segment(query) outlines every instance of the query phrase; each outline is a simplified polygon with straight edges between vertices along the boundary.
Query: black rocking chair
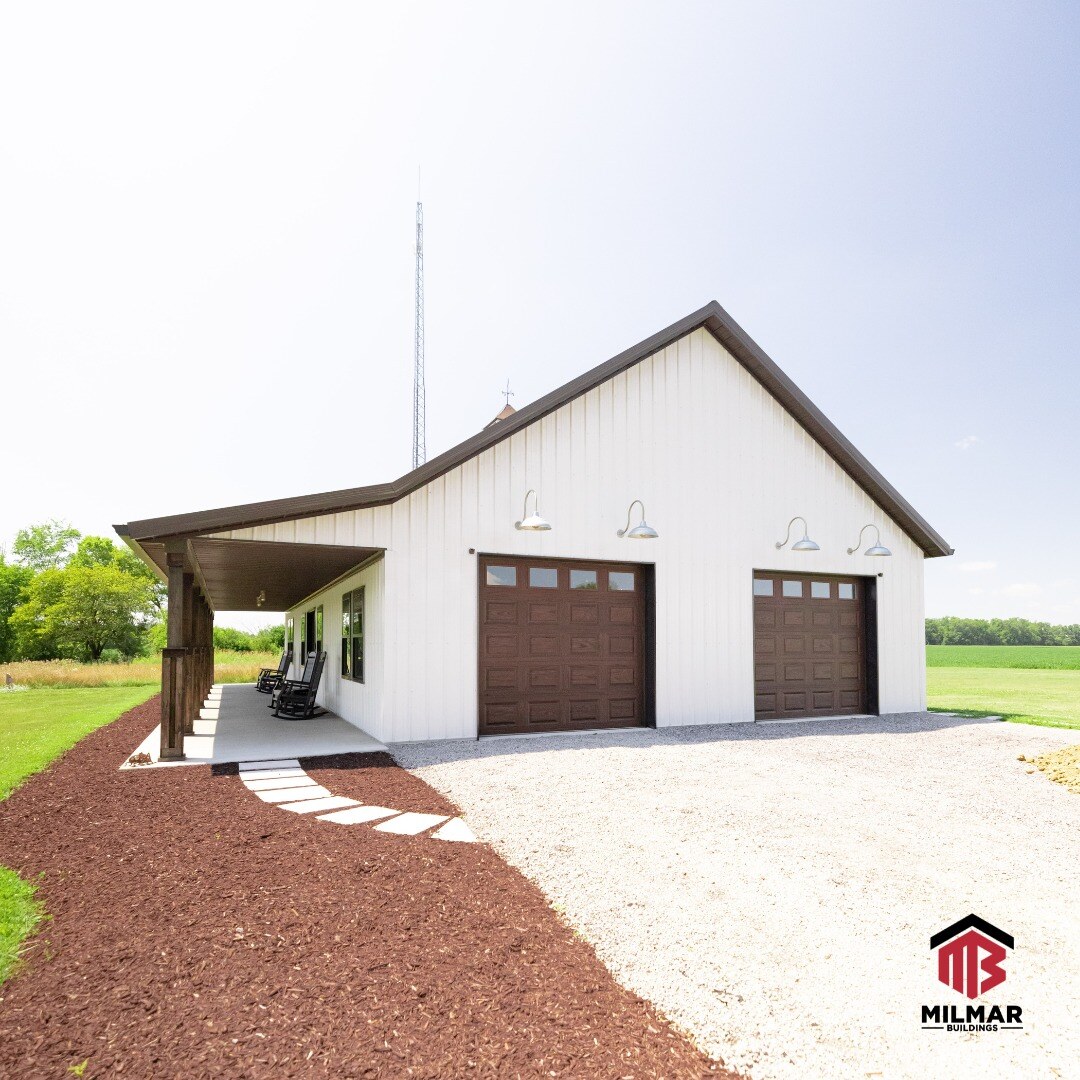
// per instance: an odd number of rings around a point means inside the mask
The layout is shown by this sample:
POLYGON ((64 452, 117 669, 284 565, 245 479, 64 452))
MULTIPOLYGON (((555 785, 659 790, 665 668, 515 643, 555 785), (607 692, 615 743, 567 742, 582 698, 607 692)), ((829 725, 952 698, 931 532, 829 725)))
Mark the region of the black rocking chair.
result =
POLYGON ((272 694, 283 680, 292 662, 292 649, 286 649, 282 654, 277 668, 262 668, 258 675, 255 688, 258 692, 272 694))
POLYGON ((305 665, 304 678, 294 681, 286 680, 281 683, 274 697, 274 716, 285 719, 296 720, 306 719, 323 714, 325 710, 317 706, 315 701, 326 657, 326 652, 320 652, 317 657, 313 654, 305 665))
POLYGON ((273 689, 271 701, 267 707, 276 710, 278 695, 286 685, 301 685, 310 683, 318 657, 315 652, 308 654, 300 676, 295 680, 281 679, 273 689))

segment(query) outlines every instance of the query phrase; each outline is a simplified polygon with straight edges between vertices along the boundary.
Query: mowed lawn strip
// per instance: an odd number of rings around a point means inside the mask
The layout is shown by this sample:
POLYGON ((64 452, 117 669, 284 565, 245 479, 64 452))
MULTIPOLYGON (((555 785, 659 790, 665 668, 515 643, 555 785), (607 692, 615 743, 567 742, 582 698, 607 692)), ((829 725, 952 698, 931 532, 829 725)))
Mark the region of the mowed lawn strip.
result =
MULTIPOLYGON (((29 776, 43 769, 87 734, 112 721, 131 708, 143 702, 155 692, 155 687, 100 687, 0 692, 0 800, 4 799, 29 776)), ((24 940, 30 935, 43 915, 42 905, 36 900, 34 885, 7 868, 0 866, 0 985, 13 972, 24 940)))
POLYGON ((36 688, 14 692, 0 691, 0 799, 4 798, 28 776, 44 768, 86 735, 148 699, 157 692, 156 686, 114 686, 43 689, 36 688))
POLYGON ((14 969, 19 958, 22 943, 34 929, 43 913, 41 904, 35 899, 33 886, 13 871, 0 866, 0 986, 14 969))
MULTIPOLYGON (((87 1061, 86 1076, 243 1076, 247 1078, 403 1076, 662 1078, 730 1076, 641 998, 617 984, 590 947, 559 919, 538 889, 487 846, 381 833, 370 827, 329 824, 264 803, 243 787, 233 768, 117 769, 153 723, 159 702, 151 700, 85 738, 48 771, 30 779, 0 806, 0 859, 35 881, 49 913, 46 948, 35 950, 3 990, 0 1006, 0 1076, 64 1076, 87 1061)), ((303 760, 311 775, 354 798, 404 809, 456 814, 456 808, 385 755, 371 754, 360 763, 339 758, 303 760)))
POLYGON ((1000 715, 1010 721, 1035 725, 1080 729, 1080 647, 988 646, 929 646, 927 674, 928 704, 930 708, 973 716, 1000 715))

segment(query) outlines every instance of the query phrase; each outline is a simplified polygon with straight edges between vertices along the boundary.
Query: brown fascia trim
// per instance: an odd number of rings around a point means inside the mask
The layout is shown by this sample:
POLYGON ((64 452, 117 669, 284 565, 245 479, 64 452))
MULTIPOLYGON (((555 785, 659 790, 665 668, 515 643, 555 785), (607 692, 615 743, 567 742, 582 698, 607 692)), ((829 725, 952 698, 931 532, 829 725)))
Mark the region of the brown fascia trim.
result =
POLYGON ((953 549, 843 435, 718 303, 714 301, 516 412, 512 417, 482 431, 391 483, 267 501, 181 515, 136 521, 114 527, 123 537, 142 540, 224 531, 391 504, 697 329, 705 328, 756 378, 854 480, 879 504, 929 557, 952 555, 953 549))

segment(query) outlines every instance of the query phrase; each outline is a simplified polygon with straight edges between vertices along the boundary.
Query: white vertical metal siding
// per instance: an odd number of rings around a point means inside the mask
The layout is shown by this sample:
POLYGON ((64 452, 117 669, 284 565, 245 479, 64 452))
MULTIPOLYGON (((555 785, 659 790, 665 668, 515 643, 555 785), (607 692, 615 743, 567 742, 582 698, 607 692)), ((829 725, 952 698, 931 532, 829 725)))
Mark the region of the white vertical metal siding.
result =
POLYGON ((382 715, 384 695, 384 664, 386 644, 383 559, 379 560, 308 601, 292 612, 298 632, 295 647, 295 656, 299 658, 299 643, 302 637, 304 613, 321 604, 324 610, 324 647, 327 657, 316 701, 379 739, 388 739, 382 715), (364 683, 341 677, 341 623, 343 595, 361 586, 365 588, 364 599, 365 636, 364 641, 364 683))
POLYGON ((477 560, 468 550, 515 555, 652 562, 656 565, 656 718, 659 725, 753 721, 752 573, 756 569, 884 576, 878 579, 879 705, 883 714, 924 708, 923 553, 745 369, 706 331, 698 330, 390 506, 219 534, 227 537, 366 545, 387 549, 379 574, 379 622, 370 624, 384 649, 379 712, 341 692, 340 711, 381 739, 399 741, 475 736, 477 728, 477 560), (634 498, 641 498, 661 539, 635 542, 616 537, 634 498), (554 525, 551 533, 525 534, 513 529, 527 488, 537 488, 540 510, 554 525), (820 552, 776 551, 790 517, 804 514, 820 552), (866 522, 878 523, 891 560, 845 554, 866 522))

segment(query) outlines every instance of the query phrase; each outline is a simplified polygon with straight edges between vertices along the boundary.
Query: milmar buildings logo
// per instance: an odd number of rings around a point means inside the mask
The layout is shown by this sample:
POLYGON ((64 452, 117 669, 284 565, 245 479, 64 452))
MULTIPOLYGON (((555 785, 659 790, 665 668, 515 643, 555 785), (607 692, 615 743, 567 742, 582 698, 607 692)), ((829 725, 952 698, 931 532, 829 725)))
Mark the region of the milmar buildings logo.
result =
MULTIPOLYGON (((970 999, 974 999, 1003 984, 1007 976, 1003 963, 1014 946, 1013 937, 977 916, 971 914, 931 936, 930 950, 936 950, 937 978, 946 986, 970 999)), ((976 1031, 1020 1030, 1022 1010, 1019 1005, 968 1005, 963 1011, 956 1005, 922 1005, 922 1028, 931 1030, 976 1031)))

